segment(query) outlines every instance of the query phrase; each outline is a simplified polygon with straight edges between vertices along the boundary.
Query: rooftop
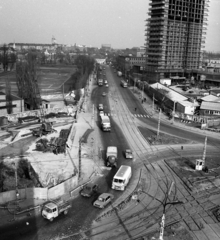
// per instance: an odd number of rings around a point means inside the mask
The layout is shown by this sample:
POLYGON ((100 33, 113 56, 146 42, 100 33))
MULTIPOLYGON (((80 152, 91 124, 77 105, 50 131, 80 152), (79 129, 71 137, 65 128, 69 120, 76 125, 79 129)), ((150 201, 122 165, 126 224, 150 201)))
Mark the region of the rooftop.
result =
POLYGON ((165 85, 159 83, 155 83, 150 85, 153 89, 158 90, 156 89, 161 89, 165 91, 166 97, 167 97, 171 100, 175 102, 178 102, 188 100, 188 98, 179 93, 174 90, 170 88, 165 86, 165 85))
POLYGON ((220 102, 209 102, 203 101, 201 105, 200 109, 205 110, 207 110, 220 111, 220 102))

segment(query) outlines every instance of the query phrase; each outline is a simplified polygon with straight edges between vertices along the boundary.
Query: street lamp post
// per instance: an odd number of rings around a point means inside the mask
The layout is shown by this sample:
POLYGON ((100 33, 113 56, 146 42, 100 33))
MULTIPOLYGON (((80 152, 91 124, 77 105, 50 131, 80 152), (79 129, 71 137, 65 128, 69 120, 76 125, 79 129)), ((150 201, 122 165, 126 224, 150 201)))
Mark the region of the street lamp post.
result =
POLYGON ((175 116, 175 109, 176 101, 174 101, 173 112, 173 119, 172 123, 174 124, 175 116))

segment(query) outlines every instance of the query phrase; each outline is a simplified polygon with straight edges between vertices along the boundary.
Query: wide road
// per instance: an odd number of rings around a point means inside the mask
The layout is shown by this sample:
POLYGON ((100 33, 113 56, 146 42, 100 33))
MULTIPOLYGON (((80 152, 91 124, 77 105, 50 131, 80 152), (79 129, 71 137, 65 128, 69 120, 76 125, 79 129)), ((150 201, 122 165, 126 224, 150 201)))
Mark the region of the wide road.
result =
MULTIPOLYGON (((94 208, 92 204, 99 194, 89 199, 84 198, 80 196, 72 201, 73 206, 66 216, 62 215, 55 219, 52 223, 39 216, 33 216, 29 217, 23 216, 17 217, 16 221, 12 223, 7 227, 0 229, 1 235, 1 240, 8 239, 29 240, 54 239, 71 236, 70 239, 79 239, 79 233, 88 228, 93 220, 100 214, 101 210, 94 208)), ((105 155, 107 146, 118 146, 118 156, 119 154, 118 166, 125 164, 133 166, 134 162, 132 161, 127 161, 124 157, 124 150, 129 147, 129 145, 123 133, 118 125, 112 119, 111 126, 112 124, 111 132, 105 132, 101 131, 99 114, 97 107, 99 103, 103 103, 105 113, 110 111, 108 96, 104 97, 102 96, 103 90, 108 94, 109 89, 104 86, 100 87, 97 86, 92 92, 91 97, 91 101, 93 102, 96 109, 95 123, 98 130, 101 146, 102 159, 100 161, 99 166, 103 166, 105 169, 105 155)), ((116 172, 117 168, 110 169, 103 170, 104 176, 99 178, 97 182, 99 185, 99 193, 108 192, 113 193, 116 199, 123 194, 119 191, 115 191, 111 189, 111 183, 113 176, 116 172)))
MULTIPOLYGON (((109 89, 104 86, 95 88, 92 93, 91 99, 96 108, 100 102, 104 104, 104 111, 114 115, 111 119, 112 129, 110 133, 101 131, 98 110, 95 111, 96 115, 95 122, 97 127, 100 140, 100 145, 102 156, 100 163, 101 166, 105 167, 105 155, 107 146, 114 145, 118 147, 119 157, 118 167, 122 164, 131 165, 134 169, 158 160, 158 156, 162 156, 168 158, 171 156, 180 156, 185 153, 190 154, 200 155, 202 150, 202 145, 198 145, 195 149, 188 145, 182 152, 178 146, 171 146, 151 147, 143 138, 135 126, 136 121, 132 115, 137 113, 146 114, 139 102, 128 89, 120 88, 119 78, 112 71, 109 67, 106 67, 106 77, 109 83, 109 89), (135 152, 135 160, 129 161, 124 159, 123 151, 130 146, 135 152), (106 97, 102 96, 103 91, 107 93, 106 97), (137 112, 134 111, 135 107, 137 107, 137 112), (146 153, 148 157, 146 159, 146 153)), ((97 196, 90 199, 79 197, 73 201, 73 207, 70 211, 67 216, 60 216, 52 223, 40 217, 34 217, 28 218, 29 225, 26 226, 27 218, 19 222, 17 221, 9 227, 1 230, 1 239, 23 239, 27 240, 34 239, 83 239, 83 236, 90 236, 90 223, 102 212, 91 205, 97 196)), ((99 192, 107 192, 114 193, 115 199, 121 196, 123 193, 111 190, 111 180, 117 169, 107 169, 103 172, 104 176, 99 178, 98 183, 100 187, 99 192)), ((161 130, 170 134, 174 134, 184 138, 188 138, 203 143, 205 137, 198 134, 190 133, 162 123, 161 130)), ((156 128, 158 123, 153 119, 147 119, 139 118, 143 123, 147 131, 147 125, 150 128, 156 128)), ((219 140, 213 140, 213 147, 219 140)))

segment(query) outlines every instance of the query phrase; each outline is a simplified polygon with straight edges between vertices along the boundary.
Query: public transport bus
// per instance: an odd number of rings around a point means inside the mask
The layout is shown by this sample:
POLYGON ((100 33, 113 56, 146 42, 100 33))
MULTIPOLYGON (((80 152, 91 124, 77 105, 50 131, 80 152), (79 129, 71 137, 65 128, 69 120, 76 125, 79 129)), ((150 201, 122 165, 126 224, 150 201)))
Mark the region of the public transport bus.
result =
POLYGON ((127 87, 128 85, 126 81, 125 80, 121 80, 121 86, 123 87, 127 87))

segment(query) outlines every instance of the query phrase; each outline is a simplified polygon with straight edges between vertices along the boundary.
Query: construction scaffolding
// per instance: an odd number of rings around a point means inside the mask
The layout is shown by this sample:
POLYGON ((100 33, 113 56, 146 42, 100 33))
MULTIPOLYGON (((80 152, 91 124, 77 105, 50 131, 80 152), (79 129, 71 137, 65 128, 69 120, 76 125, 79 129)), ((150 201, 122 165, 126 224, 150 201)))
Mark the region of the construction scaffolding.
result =
POLYGON ((146 39, 146 70, 149 75, 153 73, 156 81, 162 78, 177 76, 183 77, 186 71, 197 69, 201 66, 202 54, 202 49, 205 42, 205 35, 206 33, 208 5, 209 0, 151 0, 149 12, 149 19, 147 19, 146 39))

